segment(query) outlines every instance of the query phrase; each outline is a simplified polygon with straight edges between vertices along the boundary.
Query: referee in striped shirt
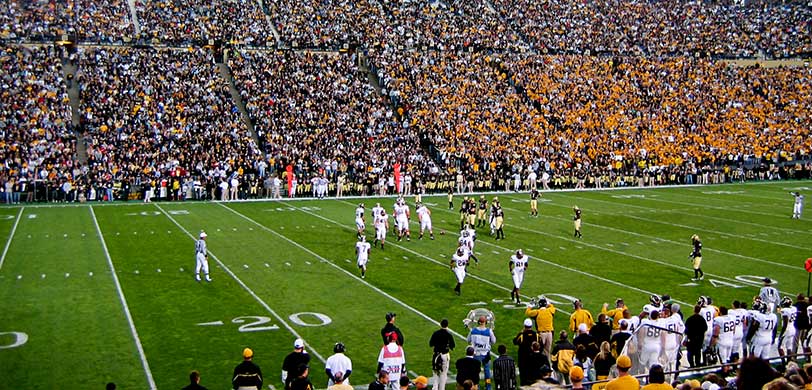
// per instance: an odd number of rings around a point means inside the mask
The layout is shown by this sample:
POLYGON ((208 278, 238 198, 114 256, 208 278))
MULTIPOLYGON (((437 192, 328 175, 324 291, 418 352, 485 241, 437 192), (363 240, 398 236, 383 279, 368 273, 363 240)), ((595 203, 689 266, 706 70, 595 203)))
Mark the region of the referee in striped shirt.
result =
POLYGON ((209 269, 207 253, 207 245, 206 240, 207 234, 202 230, 196 243, 195 248, 196 264, 195 273, 195 277, 196 281, 201 282, 200 272, 202 268, 205 276, 205 280, 208 282, 212 281, 209 275, 209 269))

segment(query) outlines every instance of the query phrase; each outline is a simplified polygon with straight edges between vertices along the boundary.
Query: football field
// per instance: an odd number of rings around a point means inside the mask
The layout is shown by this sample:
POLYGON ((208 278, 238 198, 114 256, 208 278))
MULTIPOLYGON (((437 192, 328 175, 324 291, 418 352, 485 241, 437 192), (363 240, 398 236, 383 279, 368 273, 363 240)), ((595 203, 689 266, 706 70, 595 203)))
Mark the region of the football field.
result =
MULTIPOLYGON (((688 315, 699 295, 710 295, 716 305, 727 305, 735 299, 751 302, 765 276, 772 278, 783 295, 806 293, 808 277, 802 263, 812 255, 812 209, 800 220, 792 220, 793 190, 809 194, 812 182, 786 181, 781 182, 625 190, 543 193, 539 218, 530 217, 527 193, 497 194, 506 212, 505 240, 494 241, 487 228, 478 228, 478 266, 471 265, 460 296, 453 294, 455 279, 448 265, 459 235, 459 194, 454 199, 455 209, 449 211, 446 195, 424 197, 432 212, 436 240, 419 239, 413 197, 406 198, 412 212, 412 241, 397 242, 390 231, 386 249, 372 248, 366 278, 362 279, 356 266, 354 209, 360 201, 369 208, 379 201, 390 215, 394 199, 296 200, 220 203, 125 203, 82 205, 35 205, 0 208, 0 389, 100 389, 112 381, 122 389, 178 389, 188 384, 188 372, 196 368, 208 389, 227 389, 244 347, 252 347, 267 384, 279 389, 282 358, 291 351, 294 339, 303 338, 311 355, 311 379, 317 388, 325 388, 324 363, 336 342, 343 342, 353 363, 352 385, 365 385, 374 379, 385 312, 397 312, 397 324, 404 333, 407 371, 431 377, 429 337, 446 317, 458 343, 451 362, 463 356, 466 331, 461 322, 469 311, 480 306, 495 312, 497 343, 505 343, 515 357, 511 339, 521 330, 525 307, 509 303, 512 284, 507 262, 518 247, 531 257, 522 292, 523 300, 542 294, 557 303, 556 330, 567 329, 572 298, 580 298, 597 319, 601 304, 622 297, 634 313, 646 303, 650 294, 670 294, 688 315), (213 283, 194 281, 194 241, 201 230, 207 232, 213 283), (690 258, 692 233, 702 237, 704 281, 693 282, 690 258), (573 238, 572 206, 583 209, 583 238, 573 238)), ((367 237, 374 239, 371 217, 367 214, 367 237)))

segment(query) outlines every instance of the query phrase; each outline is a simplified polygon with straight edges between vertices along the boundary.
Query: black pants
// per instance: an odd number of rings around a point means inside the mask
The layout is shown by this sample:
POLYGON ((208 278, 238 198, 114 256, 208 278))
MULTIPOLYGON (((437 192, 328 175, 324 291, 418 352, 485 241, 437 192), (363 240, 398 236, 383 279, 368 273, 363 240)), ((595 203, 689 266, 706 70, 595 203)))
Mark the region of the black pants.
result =
POLYGON ((703 341, 701 340, 698 342, 688 342, 686 347, 687 351, 687 356, 690 367, 698 367, 702 366, 702 347, 703 341))

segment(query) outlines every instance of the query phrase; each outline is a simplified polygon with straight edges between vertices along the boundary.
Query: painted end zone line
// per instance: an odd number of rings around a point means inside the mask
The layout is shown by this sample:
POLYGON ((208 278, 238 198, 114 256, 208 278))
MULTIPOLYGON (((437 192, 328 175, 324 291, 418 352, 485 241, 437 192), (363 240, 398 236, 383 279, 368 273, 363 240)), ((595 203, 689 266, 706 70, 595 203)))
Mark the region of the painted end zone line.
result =
MULTIPOLYGON (((421 317, 438 326, 440 323, 413 307, 398 299, 375 286, 367 282, 363 279, 339 266, 298 243, 265 226, 245 215, 235 210, 221 202, 217 204, 249 222, 253 223, 262 229, 282 239, 342 272, 372 289, 421 317)), ((454 331, 449 329, 449 332, 466 341, 466 337, 454 331)))
POLYGON ((111 270, 113 280, 127 319, 134 340, 136 345, 147 380, 150 389, 155 390, 157 388, 141 343, 125 298, 114 266, 103 235, 101 231, 92 205, 89 208, 95 227, 97 233, 101 242, 106 259, 111 270))
MULTIPOLYGON (((294 329, 280 316, 261 298, 237 276, 215 255, 210 250, 206 250, 209 254, 222 268, 228 274, 246 291, 271 314, 287 329, 297 338, 304 338, 294 329)), ((154 206, 160 210, 165 216, 194 241, 196 240, 195 236, 193 235, 181 225, 168 213, 158 204, 154 202, 154 206)), ((318 358, 322 363, 326 362, 323 356, 319 354, 316 350, 310 346, 310 352, 318 358)))
POLYGON ((19 211, 11 232, 4 249, 2 255, 0 258, 0 269, 2 269, 6 255, 16 231, 21 216, 25 207, 21 207, 19 211))

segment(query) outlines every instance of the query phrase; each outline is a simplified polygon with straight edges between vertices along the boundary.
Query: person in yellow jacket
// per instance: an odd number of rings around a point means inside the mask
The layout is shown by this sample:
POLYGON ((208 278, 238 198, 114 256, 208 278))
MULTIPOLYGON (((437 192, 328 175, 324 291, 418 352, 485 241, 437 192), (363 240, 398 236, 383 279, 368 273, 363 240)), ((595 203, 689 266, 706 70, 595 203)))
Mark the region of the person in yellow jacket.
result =
POLYGON ((586 324, 587 328, 587 332, 594 325, 594 321, 592 316, 590 312, 584 309, 582 303, 578 298, 573 303, 574 308, 574 312, 570 315, 570 323, 569 328, 572 333, 579 328, 580 324, 586 324))
POLYGON ((624 318, 623 310, 628 310, 622 298, 617 298, 615 302, 615 308, 607 311, 608 303, 604 303, 602 307, 601 313, 607 315, 612 321, 612 334, 619 332, 620 328, 620 320, 624 318))
POLYGON ((553 319, 556 309, 554 305, 548 302, 546 298, 542 296, 539 299, 537 303, 537 308, 535 308, 529 303, 524 314, 530 318, 535 318, 536 324, 536 329, 538 333, 539 342, 547 357, 549 357, 552 347, 552 336, 554 329, 553 319))

